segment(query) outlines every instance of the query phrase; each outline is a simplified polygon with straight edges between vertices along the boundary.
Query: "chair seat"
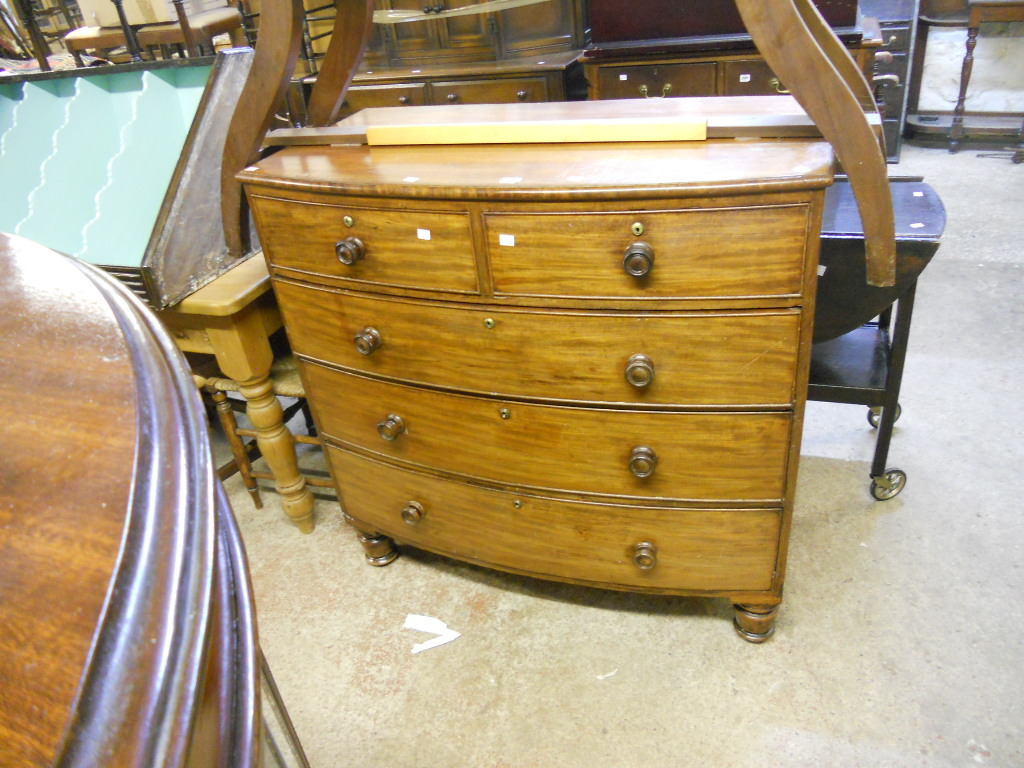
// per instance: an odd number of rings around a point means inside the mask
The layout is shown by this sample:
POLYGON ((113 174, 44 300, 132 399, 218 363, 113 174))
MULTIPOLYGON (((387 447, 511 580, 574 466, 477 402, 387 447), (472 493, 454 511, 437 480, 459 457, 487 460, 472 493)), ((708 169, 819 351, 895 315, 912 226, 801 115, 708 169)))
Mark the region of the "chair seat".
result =
MULTIPOLYGON (((188 16, 188 22, 193 34, 200 39, 207 40, 217 35, 240 29, 242 25, 241 13, 237 8, 227 6, 188 16)), ((179 22, 168 22, 159 24, 147 25, 138 31, 138 41, 143 47, 162 45, 179 45, 185 43, 185 34, 179 22)))
MULTIPOLYGON (((271 367, 270 378, 274 394, 285 397, 305 398, 305 392, 299 372, 296 358, 291 354, 275 357, 271 367)), ((240 385, 238 381, 220 376, 215 370, 215 366, 205 368, 193 366, 197 387, 207 386, 222 392, 235 392, 240 391, 240 385)))
POLYGON ((125 34, 120 27, 108 27, 90 26, 75 29, 65 35, 63 39, 69 51, 88 49, 104 49, 120 47, 126 44, 125 34))

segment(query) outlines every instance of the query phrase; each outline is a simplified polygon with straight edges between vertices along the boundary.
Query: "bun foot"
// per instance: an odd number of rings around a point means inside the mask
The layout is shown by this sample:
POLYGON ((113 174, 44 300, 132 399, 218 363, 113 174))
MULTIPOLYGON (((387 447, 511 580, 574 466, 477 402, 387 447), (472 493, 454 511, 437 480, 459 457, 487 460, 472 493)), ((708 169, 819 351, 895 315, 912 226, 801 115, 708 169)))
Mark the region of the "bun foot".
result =
POLYGON ((373 566, 378 567, 386 566, 395 560, 399 554, 393 539, 379 534, 367 534, 359 531, 359 540, 365 551, 365 556, 368 563, 373 566))
POLYGON ((775 623, 780 606, 744 605, 737 604, 733 606, 735 611, 734 628, 741 637, 751 643, 762 643, 769 639, 775 632, 775 623))

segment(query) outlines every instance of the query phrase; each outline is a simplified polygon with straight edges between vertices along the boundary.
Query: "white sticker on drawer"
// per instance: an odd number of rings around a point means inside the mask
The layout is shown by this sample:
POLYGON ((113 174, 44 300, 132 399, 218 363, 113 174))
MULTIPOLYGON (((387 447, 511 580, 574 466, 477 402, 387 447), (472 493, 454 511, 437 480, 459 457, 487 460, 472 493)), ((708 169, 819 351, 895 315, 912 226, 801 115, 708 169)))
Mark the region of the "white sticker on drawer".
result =
POLYGON ((619 75, 619 80, 622 81, 627 81, 628 79, 628 74, 623 73, 619 75))
POLYGON ((819 277, 824 276, 827 270, 827 265, 819 264, 817 268, 817 273, 819 277))
POLYGON ((739 83, 748 83, 751 81, 752 77, 750 74, 745 73, 739 75, 739 83))
POLYGON ((418 239, 428 241, 432 239, 431 232, 429 229, 424 229, 420 228, 422 229, 417 229, 417 235, 418 239))
POLYGON ((499 246, 515 247, 515 236, 511 234, 499 234, 499 246))

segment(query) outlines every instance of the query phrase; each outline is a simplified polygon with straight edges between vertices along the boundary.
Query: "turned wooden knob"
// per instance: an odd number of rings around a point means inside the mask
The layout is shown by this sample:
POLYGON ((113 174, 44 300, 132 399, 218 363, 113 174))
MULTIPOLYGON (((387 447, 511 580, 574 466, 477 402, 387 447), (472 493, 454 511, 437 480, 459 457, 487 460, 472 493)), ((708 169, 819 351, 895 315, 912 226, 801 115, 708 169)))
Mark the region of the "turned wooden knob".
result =
POLYGON ((401 515, 404 522, 410 525, 416 525, 422 520, 426 513, 424 506, 420 503, 414 500, 409 502, 403 509, 401 515))
POLYGON ((525 90, 521 90, 516 93, 518 101, 525 101, 528 97, 529 93, 525 90))
POLYGON ((347 266, 351 266, 360 260, 364 259, 366 255, 366 248, 364 244, 358 237, 352 236, 336 243, 336 253, 339 260, 347 266))
POLYGON ((657 466, 658 460, 656 453, 650 447, 640 446, 632 450, 629 462, 629 469, 637 478, 647 478, 654 474, 657 466))
POLYGON ((389 414, 385 419, 377 424, 377 431, 381 438, 388 441, 393 441, 405 431, 405 425, 403 419, 399 415, 393 414, 389 414))
POLYGON ((637 544, 634 550, 633 561, 637 568, 641 570, 651 570, 656 566, 657 560, 657 550, 654 544, 647 542, 642 542, 637 544))
POLYGON ((653 361, 645 355, 639 354, 635 354, 628 360, 625 372, 625 377, 628 382, 635 387, 640 388, 648 387, 654 381, 655 371, 653 361))
POLYGON ((376 329, 372 327, 367 327, 355 336, 355 344, 358 352, 363 355, 370 355, 382 345, 382 338, 380 332, 376 329))
POLYGON ((644 277, 648 276, 654 264, 654 252, 652 247, 647 242, 639 241, 629 246, 626 251, 623 262, 623 267, 628 274, 634 277, 644 277))
POLYGON ((398 98, 399 104, 404 106, 410 104, 410 97, 407 95, 403 95, 398 98))
POLYGON ((449 103, 454 103, 458 102, 459 98, 458 94, 454 93, 449 93, 446 98, 449 103))

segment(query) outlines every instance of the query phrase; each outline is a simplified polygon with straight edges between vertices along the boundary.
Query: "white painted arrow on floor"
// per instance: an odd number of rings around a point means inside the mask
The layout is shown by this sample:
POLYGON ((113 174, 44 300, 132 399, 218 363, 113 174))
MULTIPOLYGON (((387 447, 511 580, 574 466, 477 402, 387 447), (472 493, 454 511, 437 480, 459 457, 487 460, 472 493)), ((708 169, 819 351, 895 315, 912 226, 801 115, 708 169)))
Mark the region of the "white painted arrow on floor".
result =
POLYGON ((403 628, 416 630, 437 636, 422 643, 415 644, 412 649, 412 653, 418 653, 450 642, 460 637, 461 633, 449 629, 445 622, 433 617, 409 614, 406 619, 403 628))

